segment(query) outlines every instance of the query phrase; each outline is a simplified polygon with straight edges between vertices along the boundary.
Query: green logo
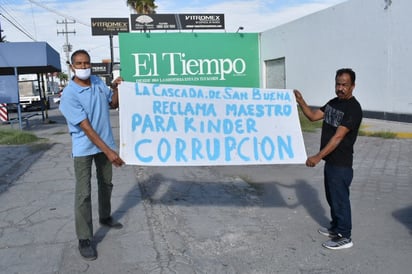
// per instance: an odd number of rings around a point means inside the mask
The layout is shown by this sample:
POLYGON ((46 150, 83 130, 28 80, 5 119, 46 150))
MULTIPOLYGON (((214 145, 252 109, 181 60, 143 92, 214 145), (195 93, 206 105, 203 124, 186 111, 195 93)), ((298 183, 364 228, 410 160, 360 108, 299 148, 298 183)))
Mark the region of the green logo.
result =
POLYGON ((150 83, 188 84, 206 86, 259 87, 259 61, 258 34, 218 33, 171 33, 153 34, 119 33, 121 75, 126 81, 150 83))

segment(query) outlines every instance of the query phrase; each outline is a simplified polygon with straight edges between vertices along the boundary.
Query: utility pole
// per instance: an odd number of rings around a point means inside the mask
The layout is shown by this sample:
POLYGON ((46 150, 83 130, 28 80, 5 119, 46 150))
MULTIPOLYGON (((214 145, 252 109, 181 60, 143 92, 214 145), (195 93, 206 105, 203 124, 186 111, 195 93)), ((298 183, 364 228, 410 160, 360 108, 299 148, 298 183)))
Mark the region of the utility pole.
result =
POLYGON ((75 30, 71 31, 68 31, 68 24, 73 24, 77 22, 74 20, 70 20, 70 21, 66 18, 62 21, 58 21, 55 23, 60 24, 64 24, 65 26, 64 30, 61 31, 57 31, 57 35, 62 34, 64 34, 66 39, 66 43, 63 45, 63 49, 66 54, 66 61, 68 72, 69 81, 71 79, 70 62, 70 53, 72 50, 72 46, 73 45, 69 44, 68 34, 74 34, 76 33, 75 30))
POLYGON ((112 82, 114 80, 113 73, 114 60, 112 59, 114 59, 113 48, 113 36, 111 33, 109 37, 110 41, 110 53, 111 57, 110 66, 110 77, 111 77, 110 81, 112 82))

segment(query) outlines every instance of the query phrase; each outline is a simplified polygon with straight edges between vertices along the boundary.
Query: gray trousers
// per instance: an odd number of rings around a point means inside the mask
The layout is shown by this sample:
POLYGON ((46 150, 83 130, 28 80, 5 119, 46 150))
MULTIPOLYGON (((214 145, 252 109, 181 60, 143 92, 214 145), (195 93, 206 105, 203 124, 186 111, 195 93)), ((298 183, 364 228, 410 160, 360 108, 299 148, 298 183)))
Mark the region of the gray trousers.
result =
POLYGON ((112 182, 112 165, 103 152, 98 154, 80 157, 74 157, 74 168, 76 181, 75 192, 75 223, 77 238, 80 239, 87 239, 91 240, 93 236, 92 209, 91 194, 91 186, 92 166, 93 160, 96 167, 96 172, 98 191, 98 206, 99 218, 102 219, 110 217, 111 213, 111 197, 113 185, 112 182))

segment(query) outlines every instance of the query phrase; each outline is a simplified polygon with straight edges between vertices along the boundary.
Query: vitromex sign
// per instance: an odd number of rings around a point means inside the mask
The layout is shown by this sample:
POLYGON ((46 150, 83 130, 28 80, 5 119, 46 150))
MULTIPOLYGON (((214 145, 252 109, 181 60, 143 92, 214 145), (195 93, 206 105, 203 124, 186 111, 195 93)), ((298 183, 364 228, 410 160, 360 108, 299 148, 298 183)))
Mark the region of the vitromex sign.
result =
POLYGON ((221 33, 173 33, 153 34, 119 33, 121 75, 126 81, 148 83, 190 84, 194 85, 213 86, 254 87, 259 87, 259 63, 258 40, 257 34, 221 33))

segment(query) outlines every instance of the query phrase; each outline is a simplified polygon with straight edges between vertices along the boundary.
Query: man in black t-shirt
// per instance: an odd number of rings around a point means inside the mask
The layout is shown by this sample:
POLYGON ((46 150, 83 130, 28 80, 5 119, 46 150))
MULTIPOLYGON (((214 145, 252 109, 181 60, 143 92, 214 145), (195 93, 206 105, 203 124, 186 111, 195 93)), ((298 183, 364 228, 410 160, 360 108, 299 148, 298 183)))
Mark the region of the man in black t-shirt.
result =
POLYGON ((321 234, 330 237, 331 239, 323 243, 323 247, 330 249, 338 249, 349 248, 353 246, 351 238, 352 223, 351 220, 351 208, 349 196, 349 190, 353 177, 353 147, 357 137, 362 118, 362 110, 360 104, 352 94, 355 87, 356 74, 352 69, 345 68, 337 70, 335 78, 335 92, 337 96, 329 101, 326 105, 318 109, 311 109, 306 103, 301 94, 298 90, 294 90, 295 96, 298 103, 306 117, 311 121, 315 121, 323 119, 320 150, 317 154, 307 158, 306 165, 309 167, 315 167, 322 159, 325 161, 324 172, 324 179, 326 198, 330 207, 331 217, 330 227, 326 228, 321 227, 318 231, 321 234))

